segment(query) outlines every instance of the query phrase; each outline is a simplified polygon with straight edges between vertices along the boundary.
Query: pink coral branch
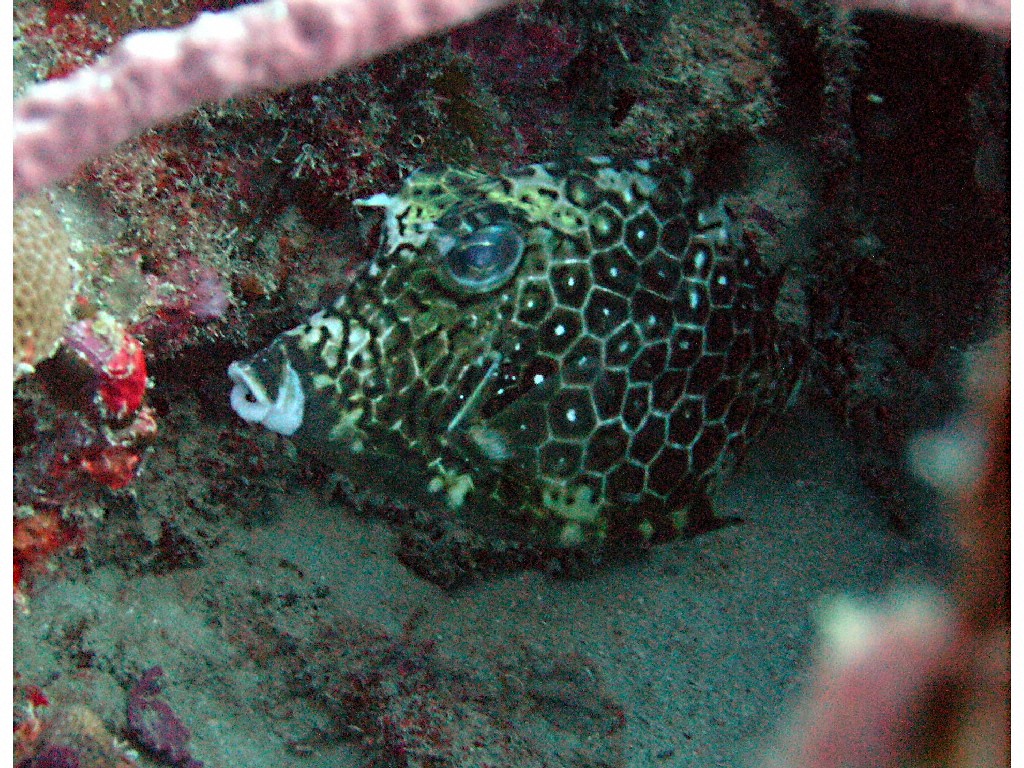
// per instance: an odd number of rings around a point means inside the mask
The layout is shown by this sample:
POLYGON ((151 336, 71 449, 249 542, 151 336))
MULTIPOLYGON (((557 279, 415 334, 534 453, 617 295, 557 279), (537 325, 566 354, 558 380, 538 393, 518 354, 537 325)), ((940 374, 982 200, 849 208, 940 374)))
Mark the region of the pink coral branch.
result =
POLYGON ((509 0, 268 0, 223 12, 202 14, 195 22, 178 29, 137 32, 124 38, 105 58, 62 79, 36 85, 14 104, 14 182, 17 195, 27 194, 71 175, 78 167, 146 129, 180 115, 199 104, 322 78, 341 68, 352 66, 406 43, 466 21, 503 4, 509 0))

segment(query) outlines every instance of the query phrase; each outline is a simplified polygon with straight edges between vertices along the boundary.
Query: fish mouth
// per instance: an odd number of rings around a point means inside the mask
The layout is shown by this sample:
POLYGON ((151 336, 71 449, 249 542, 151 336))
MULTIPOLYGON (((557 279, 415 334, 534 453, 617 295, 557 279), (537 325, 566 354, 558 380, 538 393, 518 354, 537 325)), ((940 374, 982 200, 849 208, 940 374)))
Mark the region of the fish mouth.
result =
POLYGON ((302 426, 305 406, 305 396, 300 377, 287 359, 283 359, 276 387, 276 394, 272 396, 268 391, 259 373, 251 363, 238 361, 232 362, 228 368, 227 375, 234 383, 230 395, 230 402, 233 409, 244 421, 258 423, 270 430, 286 436, 292 435, 302 426))

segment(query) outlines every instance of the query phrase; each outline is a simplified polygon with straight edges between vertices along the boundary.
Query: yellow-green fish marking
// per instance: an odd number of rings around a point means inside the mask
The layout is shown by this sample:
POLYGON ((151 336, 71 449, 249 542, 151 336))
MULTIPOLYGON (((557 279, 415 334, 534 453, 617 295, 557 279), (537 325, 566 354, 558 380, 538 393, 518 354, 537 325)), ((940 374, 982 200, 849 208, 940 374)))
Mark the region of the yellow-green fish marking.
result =
POLYGON ((240 417, 279 432, 334 462, 340 472, 406 499, 439 503, 474 528, 573 548, 606 545, 642 546, 686 534, 718 478, 770 417, 784 407, 798 380, 797 343, 774 316, 775 284, 755 255, 736 240, 723 205, 701 203, 690 172, 667 171, 650 163, 593 158, 570 163, 539 163, 496 175, 448 166, 413 172, 396 195, 379 194, 356 203, 384 210, 384 231, 379 252, 352 289, 250 358, 230 365, 231 403, 240 417))

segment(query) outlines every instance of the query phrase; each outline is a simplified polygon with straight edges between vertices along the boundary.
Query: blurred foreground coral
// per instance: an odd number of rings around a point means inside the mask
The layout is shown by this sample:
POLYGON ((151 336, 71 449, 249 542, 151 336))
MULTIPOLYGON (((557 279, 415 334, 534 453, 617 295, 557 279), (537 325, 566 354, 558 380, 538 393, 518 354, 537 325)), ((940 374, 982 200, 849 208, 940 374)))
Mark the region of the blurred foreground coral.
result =
POLYGON ((960 568, 949 595, 909 586, 880 605, 866 606, 841 598, 825 611, 822 623, 823 642, 802 701, 778 751, 768 763, 775 768, 878 768, 916 766, 959 768, 987 768, 1009 764, 1009 333, 1003 333, 973 356, 967 378, 968 410, 954 427, 919 437, 911 447, 911 459, 919 474, 941 491, 950 509, 950 525, 960 548, 960 568))

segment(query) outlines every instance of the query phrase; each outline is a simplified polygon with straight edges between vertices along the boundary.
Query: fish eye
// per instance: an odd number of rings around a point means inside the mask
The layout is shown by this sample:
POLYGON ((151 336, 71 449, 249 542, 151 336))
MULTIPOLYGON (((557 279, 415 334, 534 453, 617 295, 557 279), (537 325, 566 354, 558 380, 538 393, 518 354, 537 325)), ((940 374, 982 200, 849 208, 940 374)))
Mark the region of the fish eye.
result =
POLYGON ((510 222, 500 222, 483 226, 450 243, 449 247, 441 249, 441 277, 446 287, 461 293, 476 294, 489 292, 505 284, 514 273, 521 260, 525 245, 524 238, 510 222))

